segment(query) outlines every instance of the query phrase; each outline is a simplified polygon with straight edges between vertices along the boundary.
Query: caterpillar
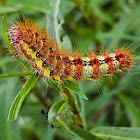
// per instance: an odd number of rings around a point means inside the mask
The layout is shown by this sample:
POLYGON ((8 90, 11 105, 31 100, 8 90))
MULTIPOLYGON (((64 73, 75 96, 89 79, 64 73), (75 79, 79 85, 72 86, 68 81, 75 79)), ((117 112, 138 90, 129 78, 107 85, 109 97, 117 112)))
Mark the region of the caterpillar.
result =
POLYGON ((98 54, 94 52, 90 52, 85 56, 83 56, 77 52, 70 53, 69 54, 67 50, 60 48, 58 43, 47 33, 46 29, 41 29, 32 21, 28 19, 27 19, 22 22, 18 21, 9 29, 8 33, 10 42, 10 46, 11 46, 13 50, 12 52, 16 53, 16 55, 22 57, 25 61, 29 62, 32 69, 39 73, 40 76, 44 78, 50 78, 57 81, 69 80, 73 81, 88 80, 96 80, 103 76, 111 75, 116 73, 120 73, 120 72, 129 70, 133 63, 134 58, 129 49, 124 47, 116 48, 115 48, 113 52, 109 53, 110 52, 106 52, 99 54, 98 54))

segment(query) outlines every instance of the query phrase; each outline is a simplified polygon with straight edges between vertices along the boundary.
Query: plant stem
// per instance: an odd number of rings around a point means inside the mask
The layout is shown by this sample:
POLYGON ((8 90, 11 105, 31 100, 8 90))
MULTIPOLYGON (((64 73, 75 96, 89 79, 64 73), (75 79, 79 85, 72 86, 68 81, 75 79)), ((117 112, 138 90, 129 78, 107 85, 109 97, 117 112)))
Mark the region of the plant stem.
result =
POLYGON ((69 108, 72 112, 74 116, 74 121, 77 126, 83 128, 82 120, 78 111, 75 104, 75 101, 69 90, 66 88, 62 87, 60 91, 60 92, 62 96, 68 103, 69 108))
POLYGON ((31 72, 19 72, 17 73, 4 74, 0 75, 0 78, 12 77, 21 76, 26 76, 34 74, 31 72))

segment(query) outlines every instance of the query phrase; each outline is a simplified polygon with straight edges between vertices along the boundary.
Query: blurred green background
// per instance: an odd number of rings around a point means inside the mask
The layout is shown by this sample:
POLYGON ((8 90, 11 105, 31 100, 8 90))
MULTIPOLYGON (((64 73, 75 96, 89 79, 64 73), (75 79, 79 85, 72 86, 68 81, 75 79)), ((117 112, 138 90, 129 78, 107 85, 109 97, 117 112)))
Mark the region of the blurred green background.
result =
MULTIPOLYGON (((64 20, 62 26, 65 31, 60 32, 62 37, 67 33, 73 45, 73 50, 77 49, 84 53, 97 49, 103 48, 104 50, 108 48, 112 51, 115 46, 122 46, 129 47, 135 56, 135 66, 127 73, 113 77, 105 77, 96 82, 86 81, 79 82, 80 89, 85 93, 89 100, 84 100, 80 98, 81 106, 81 115, 85 128, 88 130, 97 126, 112 126, 135 127, 140 127, 140 46, 140 0, 61 0, 59 12, 60 16, 64 20)), ((25 100, 20 111, 17 121, 7 122, 8 112, 15 97, 22 87, 26 80, 26 77, 16 77, 10 78, 0 79, 0 140, 77 140, 79 139, 60 128, 50 129, 45 122, 44 118, 39 111, 43 108, 46 110, 61 98, 58 91, 46 86, 45 82, 42 80, 35 86, 25 100)), ((2 15, 7 16, 6 23, 7 28, 9 28, 15 20, 26 18, 30 18, 39 23, 43 27, 47 28, 47 14, 54 5, 50 5, 49 0, 0 0, 0 21, 2 15)), ((20 63, 9 55, 3 38, 1 28, 0 31, 0 74, 19 72, 25 71, 25 70, 20 63)), ((67 44, 63 47, 67 48, 67 44)))

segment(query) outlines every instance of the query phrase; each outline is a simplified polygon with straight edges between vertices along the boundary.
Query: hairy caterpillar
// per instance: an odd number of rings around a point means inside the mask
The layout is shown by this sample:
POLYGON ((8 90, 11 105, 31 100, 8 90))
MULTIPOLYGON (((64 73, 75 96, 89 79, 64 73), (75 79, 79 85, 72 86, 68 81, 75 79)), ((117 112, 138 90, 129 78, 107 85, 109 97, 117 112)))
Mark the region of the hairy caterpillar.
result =
POLYGON ((48 77, 58 81, 68 80, 67 79, 74 81, 87 80, 96 80, 103 76, 111 75, 112 74, 126 70, 127 70, 133 65, 133 61, 134 59, 129 49, 123 47, 115 49, 112 53, 103 53, 99 55, 97 55, 94 51, 93 53, 89 52, 86 57, 82 57, 79 53, 75 52, 73 54, 69 54, 66 50, 59 48, 57 43, 51 37, 46 31, 45 29, 41 29, 33 22, 27 19, 22 23, 21 21, 17 21, 11 29, 9 29, 9 36, 11 47, 13 48, 13 52, 15 52, 17 56, 20 56, 25 59, 25 60, 30 62, 30 66, 37 72, 38 72, 41 77, 48 77))

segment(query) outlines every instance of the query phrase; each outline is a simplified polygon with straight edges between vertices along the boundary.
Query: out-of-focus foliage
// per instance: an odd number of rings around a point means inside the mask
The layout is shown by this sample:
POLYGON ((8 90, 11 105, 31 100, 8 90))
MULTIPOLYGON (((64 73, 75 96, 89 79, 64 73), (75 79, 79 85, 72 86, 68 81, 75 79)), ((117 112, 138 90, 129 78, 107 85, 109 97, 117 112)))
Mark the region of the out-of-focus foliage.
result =
MULTIPOLYGON (((112 50, 115 46, 122 46, 129 47, 136 58, 135 61, 136 63, 134 67, 127 73, 113 77, 105 77, 96 82, 88 81, 83 81, 78 83, 81 90, 88 97, 88 101, 81 98, 79 98, 71 91, 77 102, 77 106, 84 123, 84 127, 88 130, 92 129, 91 132, 101 136, 108 133, 111 129, 104 127, 98 127, 96 126, 129 127, 140 127, 140 70, 140 46, 139 48, 140 40, 140 1, 138 0, 95 0, 61 0, 60 7, 60 19, 59 24, 61 24, 64 29, 60 28, 61 39, 66 38, 66 33, 68 34, 73 46, 73 50, 77 49, 84 53, 100 48, 106 49, 108 48, 112 50), (80 102, 82 106, 79 106, 80 102)), ((15 77, 11 78, 0 79, 0 140, 56 140, 77 140, 79 139, 60 128, 51 129, 44 123, 45 121, 40 112, 41 108, 48 109, 56 102, 60 100, 61 98, 57 90, 47 87, 45 82, 41 81, 35 86, 25 100, 21 109, 17 120, 12 122, 7 122, 8 112, 13 101, 16 95, 20 90, 26 80, 26 77, 15 77)), ((36 0, 0 0, 0 14, 8 16, 6 24, 7 28, 10 27, 15 20, 22 20, 24 15, 25 18, 30 18, 39 23, 41 27, 47 27, 48 19, 48 14, 52 7, 50 4, 49 0, 44 0, 40 1, 36 0)), ((2 34, 1 27, 0 30, 0 74, 12 73, 26 71, 17 60, 11 59, 6 48, 2 34)), ((66 41, 62 47, 69 48, 70 45, 70 41, 66 41)), ((136 137, 139 129, 135 128, 130 131, 126 137, 132 132, 135 131, 136 137)), ((120 130, 115 133, 116 129, 112 133, 111 131, 112 136, 120 135, 120 130)), ((124 130, 122 127, 122 133, 124 130)))

